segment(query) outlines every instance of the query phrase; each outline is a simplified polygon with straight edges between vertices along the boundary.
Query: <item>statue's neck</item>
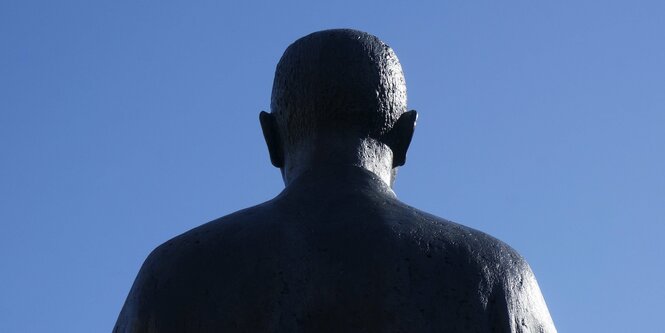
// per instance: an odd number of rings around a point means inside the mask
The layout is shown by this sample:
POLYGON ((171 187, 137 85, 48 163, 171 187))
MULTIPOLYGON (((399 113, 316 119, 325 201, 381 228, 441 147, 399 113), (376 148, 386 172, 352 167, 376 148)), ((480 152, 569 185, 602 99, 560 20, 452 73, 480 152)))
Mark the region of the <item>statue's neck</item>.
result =
POLYGON ((294 191, 308 193, 312 195, 319 193, 333 193, 342 194, 349 191, 358 191, 358 190, 387 195, 391 197, 397 197, 388 184, 376 174, 364 168, 355 166, 338 166, 333 168, 323 168, 304 170, 285 187, 284 194, 294 191))
POLYGON ((282 174, 284 182, 287 187, 295 180, 306 174, 316 173, 331 174, 347 169, 352 170, 360 168, 372 173, 388 186, 393 184, 395 171, 392 167, 392 151, 387 145, 370 138, 347 139, 341 138, 328 139, 324 138, 316 140, 310 140, 289 151, 286 157, 282 174))

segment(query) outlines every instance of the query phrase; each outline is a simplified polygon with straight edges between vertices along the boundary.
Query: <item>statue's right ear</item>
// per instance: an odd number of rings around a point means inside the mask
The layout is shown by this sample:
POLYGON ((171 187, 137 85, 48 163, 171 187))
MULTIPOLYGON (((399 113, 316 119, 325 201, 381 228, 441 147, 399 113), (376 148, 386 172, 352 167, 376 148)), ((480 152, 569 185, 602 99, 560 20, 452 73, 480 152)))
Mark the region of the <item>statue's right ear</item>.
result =
POLYGON ((417 113, 414 109, 404 113, 400 116, 387 136, 386 142, 393 152, 393 168, 401 166, 405 164, 407 151, 411 142, 415 129, 417 117, 417 113))
POLYGON ((275 119, 273 115, 262 110, 259 117, 262 130, 268 149, 272 165, 278 168, 283 168, 284 163, 284 159, 281 140, 275 119))

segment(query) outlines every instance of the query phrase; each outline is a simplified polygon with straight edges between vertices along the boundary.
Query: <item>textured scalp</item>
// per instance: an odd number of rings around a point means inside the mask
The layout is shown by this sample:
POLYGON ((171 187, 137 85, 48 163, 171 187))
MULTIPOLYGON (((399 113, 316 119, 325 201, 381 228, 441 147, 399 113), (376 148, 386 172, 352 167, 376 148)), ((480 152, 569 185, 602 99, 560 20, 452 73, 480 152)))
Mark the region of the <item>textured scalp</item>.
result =
POLYGON ((358 135, 379 138, 389 130, 402 113, 406 111, 406 89, 404 77, 400 63, 392 49, 376 37, 364 32, 348 29, 337 29, 316 32, 299 39, 287 48, 277 66, 272 91, 271 108, 287 142, 293 144, 315 133, 351 133, 358 135))

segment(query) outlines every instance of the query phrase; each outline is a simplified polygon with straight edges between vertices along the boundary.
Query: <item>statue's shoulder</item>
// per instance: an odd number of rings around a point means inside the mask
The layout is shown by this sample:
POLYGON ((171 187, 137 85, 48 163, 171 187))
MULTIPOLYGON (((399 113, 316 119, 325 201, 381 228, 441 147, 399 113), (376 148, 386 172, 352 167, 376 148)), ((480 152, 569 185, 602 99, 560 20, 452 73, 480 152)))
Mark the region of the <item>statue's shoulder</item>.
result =
MULTIPOLYGON (((235 212, 192 229, 165 242, 154 249, 145 260, 136 278, 118 319, 115 332, 141 332, 149 330, 147 325, 153 322, 158 322, 168 326, 176 319, 190 316, 194 318, 200 313, 205 313, 206 309, 214 308, 215 297, 243 282, 239 279, 250 268, 246 263, 248 258, 257 259, 255 250, 270 242, 265 235, 270 232, 269 218, 271 202, 267 202, 262 204, 235 212), (254 232, 263 228, 265 232, 254 232)), ((175 331, 179 328, 158 329, 158 331, 175 331)))
MULTIPOLYGON (((172 238, 158 246, 148 255, 143 264, 135 283, 141 286, 154 277, 168 277, 185 281, 197 277, 191 272, 210 269, 212 263, 217 267, 228 268, 232 266, 219 265, 225 261, 234 261, 244 255, 243 251, 252 251, 266 243, 266 239, 271 231, 271 225, 270 212, 272 203, 269 201, 264 203, 238 211, 203 224, 172 238)), ((225 272, 216 272, 220 275, 225 272)))
POLYGON ((146 261, 167 260, 177 260, 181 257, 186 260, 191 260, 190 256, 198 256, 203 252, 213 253, 226 250, 224 248, 237 249, 240 242, 250 242, 254 244, 260 241, 260 237, 268 234, 272 226, 276 225, 271 217, 273 209, 273 201, 268 201, 261 204, 246 208, 208 222, 183 233, 161 244, 151 252, 146 261))
POLYGON ((484 232, 475 229, 403 204, 403 209, 409 217, 409 223, 400 225, 403 229, 402 233, 420 241, 428 243, 431 248, 439 249, 439 254, 446 256, 450 253, 456 253, 458 258, 462 258, 467 262, 486 267, 499 275, 513 274, 523 270, 531 271, 525 259, 514 249, 504 242, 484 232))
MULTIPOLYGON (((556 332, 533 272, 526 260, 512 247, 500 240, 483 232, 433 215, 407 206, 411 233, 409 237, 430 260, 436 261, 438 267, 449 267, 453 270, 441 269, 440 277, 446 277, 446 283, 460 279, 465 279, 460 284, 470 282, 485 301, 492 318, 496 318, 497 324, 505 327, 507 331, 522 331, 518 326, 529 327, 538 332, 556 332)), ((403 234, 409 231, 405 229, 403 234)))

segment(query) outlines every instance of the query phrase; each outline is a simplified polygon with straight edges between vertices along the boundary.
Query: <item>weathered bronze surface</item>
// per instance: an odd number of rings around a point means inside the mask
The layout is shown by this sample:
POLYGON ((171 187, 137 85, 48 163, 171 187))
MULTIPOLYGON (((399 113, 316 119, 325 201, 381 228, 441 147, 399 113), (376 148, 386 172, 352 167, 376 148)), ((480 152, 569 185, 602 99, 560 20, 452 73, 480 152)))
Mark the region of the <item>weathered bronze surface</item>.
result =
POLYGON ((374 36, 354 30, 326 30, 303 37, 288 48, 277 66, 272 94, 271 113, 260 113, 260 120, 273 165, 281 169, 286 188, 272 200, 212 221, 164 243, 152 252, 141 269, 117 321, 114 332, 556 332, 533 273, 524 259, 506 244, 483 233, 415 209, 399 201, 391 188, 398 167, 403 165, 415 126, 416 112, 406 110, 406 88, 400 64, 392 50, 374 36))

